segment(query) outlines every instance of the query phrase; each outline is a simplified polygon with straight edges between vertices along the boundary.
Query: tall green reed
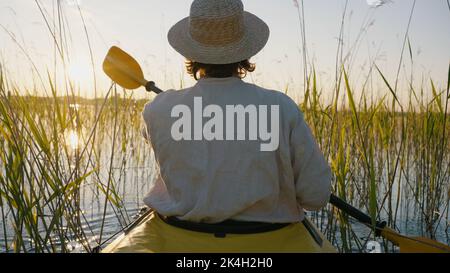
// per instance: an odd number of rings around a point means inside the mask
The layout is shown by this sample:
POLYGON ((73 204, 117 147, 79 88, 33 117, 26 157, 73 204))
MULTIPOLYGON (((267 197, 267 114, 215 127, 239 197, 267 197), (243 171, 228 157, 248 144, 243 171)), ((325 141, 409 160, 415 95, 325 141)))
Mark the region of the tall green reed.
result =
MULTIPOLYGON (((70 33, 63 9, 58 0, 50 17, 39 1, 35 1, 54 43, 54 61, 63 63, 64 71, 54 70, 45 74, 37 70, 34 61, 22 45, 2 26, 33 66, 46 98, 27 96, 25 90, 9 81, 6 68, 0 66, 0 204, 5 251, 26 252, 68 252, 72 250, 72 242, 79 242, 86 252, 105 240, 108 215, 113 215, 119 226, 125 226, 131 219, 126 207, 126 176, 147 177, 139 168, 149 164, 148 151, 139 135, 141 123, 140 112, 144 102, 135 100, 112 84, 105 97, 87 101, 76 96, 76 90, 66 71, 69 54, 67 37, 70 33), (95 228, 84 210, 85 194, 94 191, 91 203, 98 203, 100 226, 95 228), (81 137, 79 146, 72 148, 66 135, 73 130, 81 137), (56 79, 58 74, 66 75, 64 83, 59 85, 56 79)), ((402 231, 408 231, 408 221, 417 219, 419 233, 434 239, 442 228, 449 232, 450 163, 449 122, 450 74, 446 83, 431 81, 428 85, 415 86, 412 72, 408 82, 408 98, 399 98, 399 72, 391 82, 373 60, 363 85, 355 87, 354 61, 362 40, 370 25, 375 9, 368 14, 355 41, 344 45, 348 0, 344 8, 336 56, 336 74, 332 99, 326 103, 313 63, 308 59, 304 5, 303 0, 298 7, 304 70, 304 99, 299 104, 333 171, 333 190, 338 196, 369 213, 373 223, 378 220, 387 219, 389 225, 402 231), (368 83, 374 79, 384 83, 384 90, 373 90, 368 83), (385 92, 385 96, 377 100, 369 96, 370 91, 385 92), (431 93, 433 98, 426 100, 425 93, 431 93)), ((373 239, 373 234, 363 239, 355 228, 355 223, 345 214, 329 206, 320 213, 311 215, 315 222, 342 252, 363 251, 367 241, 373 239)), ((400 68, 405 60, 404 53, 408 48, 410 63, 414 62, 408 31, 413 12, 413 6, 407 28, 400 60, 400 68)), ((92 50, 88 30, 79 10, 92 60, 92 50)), ((141 193, 148 182, 143 179, 136 186, 141 193)), ((386 242, 385 251, 395 251, 394 247, 386 242)))

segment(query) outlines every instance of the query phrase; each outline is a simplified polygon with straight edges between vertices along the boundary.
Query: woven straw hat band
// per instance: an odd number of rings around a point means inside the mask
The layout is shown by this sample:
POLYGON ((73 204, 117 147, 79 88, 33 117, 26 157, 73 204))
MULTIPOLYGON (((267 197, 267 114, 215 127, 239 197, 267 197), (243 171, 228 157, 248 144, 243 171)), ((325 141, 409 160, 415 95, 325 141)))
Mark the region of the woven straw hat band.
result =
POLYGON ((202 44, 209 46, 219 46, 231 44, 240 41, 244 35, 243 11, 235 14, 221 18, 209 18, 205 17, 201 18, 190 18, 190 33, 193 39, 202 44))

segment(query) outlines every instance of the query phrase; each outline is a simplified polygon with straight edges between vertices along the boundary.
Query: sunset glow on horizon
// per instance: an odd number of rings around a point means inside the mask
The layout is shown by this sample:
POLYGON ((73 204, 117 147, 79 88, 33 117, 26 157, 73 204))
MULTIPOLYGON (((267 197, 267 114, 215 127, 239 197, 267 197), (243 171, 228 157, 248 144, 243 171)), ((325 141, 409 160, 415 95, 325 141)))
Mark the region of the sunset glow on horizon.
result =
MULTIPOLYGON (((117 45, 132 55, 140 62, 147 78, 155 80, 162 89, 177 88, 195 83, 184 71, 184 59, 168 45, 166 35, 171 26, 189 14, 190 1, 173 0, 169 1, 124 1, 111 0, 82 1, 68 0, 62 1, 60 8, 64 17, 60 25, 44 21, 40 9, 49 18, 58 19, 56 1, 0 0, 0 38, 2 67, 17 84, 36 89, 42 94, 43 85, 39 79, 36 69, 41 73, 56 68, 64 75, 62 62, 54 59, 61 53, 71 57, 66 67, 69 78, 76 84, 78 94, 92 98, 94 87, 103 95, 111 82, 101 71, 102 60, 110 46, 117 45), (66 39, 58 49, 54 46, 51 32, 55 29, 58 36, 60 26, 66 39), (90 51, 92 55, 97 82, 95 87, 90 51)), ((425 79, 431 78, 438 82, 445 81, 450 55, 450 13, 445 0, 417 1, 408 35, 411 51, 401 48, 407 27, 413 1, 359 1, 348 1, 344 26, 343 54, 351 52, 353 56, 348 61, 348 68, 352 73, 352 82, 362 84, 374 61, 392 81, 403 49, 404 59, 408 60, 410 52, 414 58, 412 71, 418 84, 425 79)), ((245 9, 264 19, 271 28, 271 37, 265 49, 251 60, 257 64, 257 70, 245 80, 283 91, 288 88, 288 94, 299 101, 303 95, 303 68, 300 24, 295 1, 244 0, 245 9)), ((325 97, 331 96, 335 77, 339 30, 346 1, 305 0, 303 4, 305 11, 306 43, 308 52, 309 74, 315 67, 318 82, 325 97)), ((411 74, 411 61, 407 61, 401 71, 402 86, 408 86, 405 77, 411 74)), ((374 84, 383 84, 379 79, 372 79, 374 84)))

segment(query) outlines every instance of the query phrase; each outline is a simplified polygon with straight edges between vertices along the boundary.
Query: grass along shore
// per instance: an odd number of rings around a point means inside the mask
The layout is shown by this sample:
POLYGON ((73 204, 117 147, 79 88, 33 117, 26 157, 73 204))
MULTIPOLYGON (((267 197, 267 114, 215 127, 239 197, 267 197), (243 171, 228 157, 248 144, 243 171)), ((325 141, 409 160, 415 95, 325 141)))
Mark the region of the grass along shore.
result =
MULTIPOLYGON (((75 241, 87 253, 132 220, 133 212, 141 205, 140 201, 155 173, 150 150, 141 136, 142 123, 141 113, 145 100, 135 100, 132 93, 126 92, 113 85, 107 90, 91 90, 96 100, 88 100, 76 96, 74 85, 66 71, 36 71, 33 59, 11 32, 0 26, 28 59, 38 82, 49 89, 39 91, 48 97, 23 96, 29 92, 9 79, 5 65, 0 62, 0 252, 71 252, 75 241), (57 85, 56 74, 65 76, 65 84, 57 85)), ((406 61, 415 64, 409 40, 409 22, 406 30, 397 74, 386 77, 376 64, 376 58, 370 61, 371 68, 365 82, 375 78, 385 84, 383 88, 374 90, 364 83, 354 87, 353 60, 369 27, 373 14, 362 24, 360 33, 349 48, 344 45, 348 13, 347 0, 343 13, 336 54, 336 73, 332 99, 324 98, 307 47, 303 1, 298 1, 297 5, 301 32, 299 46, 302 50, 303 89, 294 91, 305 95, 298 103, 333 170, 333 192, 344 200, 369 213, 373 220, 386 220, 389 226, 411 235, 424 235, 450 244, 450 116, 450 66, 448 79, 415 86, 413 76, 404 80, 409 84, 402 94, 408 94, 408 98, 399 98, 400 69, 406 61), (368 97, 369 91, 386 95, 376 101, 368 97), (432 94, 431 99, 423 94, 432 94)), ((372 233, 362 236, 358 226, 346 215, 329 206, 320 212, 309 215, 331 242, 342 252, 364 251, 367 242, 374 239, 372 233)), ((67 48, 70 42, 65 34, 70 33, 60 1, 55 1, 54 17, 45 11, 39 1, 34 1, 48 27, 49 37, 54 43, 55 61, 66 68, 69 55, 67 48)), ((82 9, 78 10, 85 30, 87 46, 91 50, 89 30, 84 23, 82 9)), ((384 251, 396 251, 390 243, 384 242, 384 251)), ((92 70, 100 65, 92 62, 92 70)), ((414 10, 413 4, 410 21, 414 10)))

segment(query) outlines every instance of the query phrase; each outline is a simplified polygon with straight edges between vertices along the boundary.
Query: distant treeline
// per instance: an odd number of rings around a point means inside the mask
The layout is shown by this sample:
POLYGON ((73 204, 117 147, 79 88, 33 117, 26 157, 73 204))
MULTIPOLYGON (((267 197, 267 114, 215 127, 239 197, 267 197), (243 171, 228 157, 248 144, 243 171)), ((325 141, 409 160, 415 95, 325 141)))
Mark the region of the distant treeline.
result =
MULTIPOLYGON (((76 104, 87 106, 85 105, 100 105, 105 102, 105 98, 92 99, 76 96, 61 96, 57 97, 35 96, 27 95, 23 96, 11 95, 7 98, 10 100, 14 100, 19 98, 22 100, 32 102, 35 104, 52 104, 56 102, 63 104, 64 103, 71 105, 76 104)), ((107 104, 112 104, 117 102, 120 105, 124 103, 128 103, 133 102, 137 105, 144 105, 150 100, 146 99, 141 99, 127 98, 119 95, 116 97, 112 96, 107 99, 107 104)))

